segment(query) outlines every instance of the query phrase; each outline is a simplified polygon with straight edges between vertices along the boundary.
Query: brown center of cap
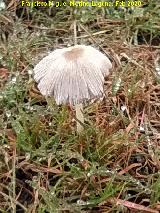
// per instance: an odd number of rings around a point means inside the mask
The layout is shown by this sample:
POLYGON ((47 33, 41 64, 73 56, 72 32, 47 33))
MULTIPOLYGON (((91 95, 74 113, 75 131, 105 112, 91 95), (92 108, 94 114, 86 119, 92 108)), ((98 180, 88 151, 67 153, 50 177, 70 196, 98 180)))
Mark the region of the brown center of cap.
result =
POLYGON ((83 48, 77 47, 74 48, 70 50, 65 52, 64 55, 65 59, 68 60, 74 60, 82 56, 83 52, 84 52, 83 48))

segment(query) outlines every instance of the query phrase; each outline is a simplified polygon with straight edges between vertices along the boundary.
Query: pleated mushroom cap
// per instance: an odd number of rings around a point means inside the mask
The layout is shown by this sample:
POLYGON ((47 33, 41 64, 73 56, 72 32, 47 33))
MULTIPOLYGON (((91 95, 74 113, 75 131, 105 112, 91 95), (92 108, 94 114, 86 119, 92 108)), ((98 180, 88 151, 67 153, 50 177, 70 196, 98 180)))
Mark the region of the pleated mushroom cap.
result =
POLYGON ((76 45, 68 48, 58 49, 54 51, 44 58, 35 66, 34 71, 34 80, 38 83, 38 87, 41 93, 46 96, 53 96, 57 104, 63 104, 68 103, 71 105, 79 104, 92 99, 102 97, 104 93, 103 87, 104 81, 104 77, 108 75, 109 71, 112 67, 110 60, 103 54, 101 52, 90 46, 80 45, 76 45))

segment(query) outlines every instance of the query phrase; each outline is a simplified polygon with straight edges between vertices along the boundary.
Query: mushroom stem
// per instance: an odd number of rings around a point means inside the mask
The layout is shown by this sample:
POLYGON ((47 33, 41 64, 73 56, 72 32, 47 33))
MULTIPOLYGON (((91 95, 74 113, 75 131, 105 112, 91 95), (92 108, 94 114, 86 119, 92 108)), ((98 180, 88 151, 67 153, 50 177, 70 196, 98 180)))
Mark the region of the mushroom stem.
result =
POLYGON ((76 115, 77 133, 79 133, 83 131, 84 127, 83 126, 84 122, 83 107, 82 103, 75 105, 76 115))

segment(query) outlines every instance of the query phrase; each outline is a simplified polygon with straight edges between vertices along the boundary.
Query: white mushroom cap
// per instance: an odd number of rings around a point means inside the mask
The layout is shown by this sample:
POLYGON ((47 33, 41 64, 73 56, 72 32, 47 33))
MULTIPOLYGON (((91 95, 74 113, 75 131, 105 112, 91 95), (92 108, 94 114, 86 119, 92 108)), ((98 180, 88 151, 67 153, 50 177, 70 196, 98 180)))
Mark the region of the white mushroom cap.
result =
POLYGON ((68 48, 58 49, 54 51, 44 58, 35 66, 34 71, 34 78, 37 83, 38 81, 38 87, 41 93, 46 96, 54 96, 55 100, 58 105, 64 103, 68 103, 72 105, 78 104, 92 99, 102 97, 104 93, 103 87, 104 81, 104 77, 108 75, 109 71, 112 67, 110 60, 103 54, 101 52, 90 46, 80 45, 76 45, 68 48))

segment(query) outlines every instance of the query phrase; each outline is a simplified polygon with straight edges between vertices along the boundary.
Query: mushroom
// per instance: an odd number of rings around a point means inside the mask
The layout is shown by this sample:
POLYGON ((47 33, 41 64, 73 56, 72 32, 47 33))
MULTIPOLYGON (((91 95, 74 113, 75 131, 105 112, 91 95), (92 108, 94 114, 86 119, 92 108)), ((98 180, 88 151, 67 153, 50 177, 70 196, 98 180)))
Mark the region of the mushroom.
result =
POLYGON ((102 97, 104 94, 104 90, 103 86, 104 82, 104 77, 108 75, 112 65, 110 61, 106 56, 96 49, 90 46, 80 45, 76 45, 71 47, 61 49, 57 49, 52 52, 47 56, 42 59, 34 68, 34 80, 38 83, 38 87, 41 93, 45 96, 54 97, 57 105, 64 104, 68 104, 75 107, 76 112, 77 128, 78 133, 83 130, 84 117, 83 112, 83 103, 89 100, 102 97))

